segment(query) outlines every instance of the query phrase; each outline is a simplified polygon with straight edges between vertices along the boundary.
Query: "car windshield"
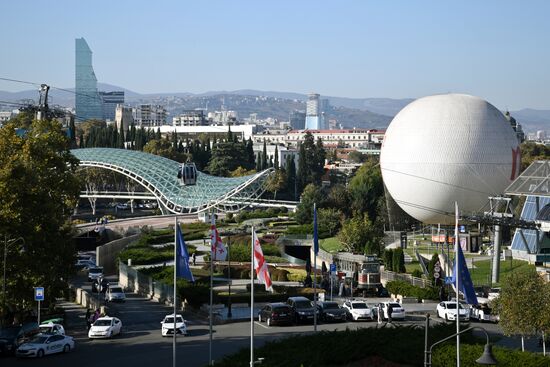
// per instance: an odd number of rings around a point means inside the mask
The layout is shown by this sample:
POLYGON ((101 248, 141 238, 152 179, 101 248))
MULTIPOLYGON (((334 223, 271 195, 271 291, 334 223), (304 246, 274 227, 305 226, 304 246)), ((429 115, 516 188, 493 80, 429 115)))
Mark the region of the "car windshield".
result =
POLYGON ((378 273, 379 271, 379 264, 377 263, 365 263, 367 264, 362 264, 362 271, 368 273, 378 273))
POLYGON ((296 301, 295 304, 296 308, 311 308, 311 302, 309 301, 296 301))
POLYGON ((15 337, 20 329, 19 327, 11 327, 9 328, 4 328, 0 330, 0 337, 5 338, 11 338, 15 337))
POLYGON ((41 344, 45 343, 48 338, 48 336, 38 336, 34 338, 30 341, 32 343, 41 344))
POLYGON ((110 290, 113 293, 123 293, 122 288, 120 287, 111 287, 110 290))
MULTIPOLYGON (((456 309, 456 303, 448 303, 447 305, 447 309, 456 309)), ((463 307, 460 303, 458 308, 463 309, 463 307)))
POLYGON ((393 308, 401 308, 401 305, 397 303, 390 303, 389 306, 391 306, 393 308))
MULTIPOLYGON (((174 318, 172 317, 167 317, 164 322, 167 323, 174 323, 174 318)), ((176 319, 176 323, 180 323, 184 321, 183 320, 182 317, 177 317, 176 319)))
POLYGON ((40 332, 47 333, 51 332, 53 328, 52 326, 40 326, 40 332))
POLYGON ((98 268, 91 268, 89 271, 89 273, 94 274, 98 274, 102 273, 102 269, 98 268))
POLYGON ((323 308, 328 309, 338 309, 339 307, 337 303, 335 302, 330 302, 328 303, 324 303, 323 308))
POLYGON ((351 304, 354 309, 366 309, 368 308, 366 303, 360 302, 355 302, 351 304))
POLYGON ((94 324, 94 326, 111 326, 111 320, 97 320, 94 324))

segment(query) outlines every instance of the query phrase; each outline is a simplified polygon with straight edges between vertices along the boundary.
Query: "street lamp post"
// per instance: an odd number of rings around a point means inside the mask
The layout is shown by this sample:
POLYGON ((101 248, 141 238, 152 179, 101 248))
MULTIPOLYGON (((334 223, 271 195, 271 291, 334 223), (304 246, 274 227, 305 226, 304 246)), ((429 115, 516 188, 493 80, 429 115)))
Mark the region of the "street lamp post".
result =
MULTIPOLYGON (((11 245, 12 245, 18 242, 16 241, 22 240, 23 244, 25 244, 25 241, 23 237, 19 237, 14 239, 8 240, 6 235, 5 237, 4 235, 3 268, 3 275, 2 298, 2 312, 5 313, 6 307, 6 268, 7 256, 7 252, 11 245)), ((5 316, 5 314, 2 315, 5 316)))
POLYGON ((229 288, 228 293, 229 291, 228 298, 228 309, 227 316, 228 318, 232 318, 231 297, 231 282, 232 284, 231 277, 231 267, 230 246, 230 236, 228 236, 228 249, 227 247, 228 255, 227 253, 228 261, 228 286, 229 288))
POLYGON ((476 364, 487 365, 496 365, 497 361, 492 353, 492 346, 489 340, 489 336, 487 332, 484 328, 476 326, 470 327, 436 342, 428 349, 427 346, 428 342, 428 335, 429 315, 427 315, 426 320, 425 343, 425 352, 424 367, 432 367, 432 351, 434 347, 459 335, 471 330, 476 329, 480 330, 484 332, 486 337, 486 344, 482 356, 476 360, 476 364))

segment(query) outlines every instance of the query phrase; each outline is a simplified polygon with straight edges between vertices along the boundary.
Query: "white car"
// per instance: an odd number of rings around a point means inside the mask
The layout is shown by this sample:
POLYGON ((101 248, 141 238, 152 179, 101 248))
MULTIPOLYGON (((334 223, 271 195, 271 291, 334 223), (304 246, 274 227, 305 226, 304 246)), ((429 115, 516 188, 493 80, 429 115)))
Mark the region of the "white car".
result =
POLYGON ((384 302, 378 305, 382 307, 382 314, 384 319, 388 319, 388 310, 391 306, 392 312, 392 319, 399 319, 404 320, 405 318, 405 311, 402 305, 397 302, 384 302))
MULTIPOLYGON (((161 321, 161 333, 163 337, 175 334, 174 333, 174 314, 169 314, 171 315, 166 315, 163 321, 161 321)), ((176 334, 187 335, 187 327, 184 319, 181 314, 176 314, 176 322, 175 324, 176 334)))
POLYGON ((498 297, 500 294, 500 288, 491 288, 488 293, 488 300, 491 301, 498 297))
POLYGON ((111 302, 125 302, 126 297, 124 292, 121 286, 117 285, 109 285, 106 292, 105 299, 106 301, 111 302))
POLYGON ((499 315, 493 314, 491 309, 485 304, 480 303, 479 305, 473 306, 470 309, 470 319, 475 320, 481 322, 492 322, 497 323, 499 320, 499 315))
MULTIPOLYGON (((437 316, 446 320, 456 320, 456 314, 457 316, 456 307, 456 302, 450 301, 445 301, 439 303, 436 308, 437 316)), ((462 321, 469 321, 470 315, 470 310, 466 307, 459 303, 459 319, 462 321)))
POLYGON ((372 310, 370 306, 366 302, 360 301, 356 301, 352 300, 344 302, 343 307, 347 312, 351 319, 355 321, 362 320, 373 320, 374 318, 372 310))
POLYGON ((57 335, 39 334, 30 341, 19 346, 16 352, 16 357, 43 357, 44 355, 58 353, 65 353, 75 348, 75 344, 73 338, 65 335, 57 335))
POLYGON ((61 325, 50 322, 48 323, 42 323, 39 327, 40 333, 44 334, 53 335, 65 335, 65 331, 63 326, 61 325))
POLYGON ((88 281, 93 282, 91 281, 98 280, 103 277, 103 267, 99 267, 97 266, 95 267, 90 267, 88 270, 88 281))
POLYGON ((115 317, 111 317, 105 316, 106 317, 101 317, 96 320, 91 327, 88 333, 88 337, 91 339, 96 338, 111 338, 112 336, 120 334, 122 326, 121 320, 115 317))

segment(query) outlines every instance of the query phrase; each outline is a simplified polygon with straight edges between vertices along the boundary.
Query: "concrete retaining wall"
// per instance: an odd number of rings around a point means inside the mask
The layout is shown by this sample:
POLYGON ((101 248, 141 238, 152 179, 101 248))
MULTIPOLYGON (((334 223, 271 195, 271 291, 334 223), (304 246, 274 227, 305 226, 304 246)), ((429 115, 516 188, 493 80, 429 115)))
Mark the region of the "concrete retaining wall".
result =
POLYGON ((117 257, 120 252, 133 241, 136 241, 140 238, 141 234, 135 235, 112 241, 104 245, 100 246, 96 248, 96 255, 97 265, 103 267, 103 271, 105 275, 115 275, 117 271, 117 257))
POLYGON ((173 299, 173 287, 160 282, 156 282, 150 277, 120 262, 119 265, 119 284, 127 290, 156 300, 160 302, 172 305, 173 299))

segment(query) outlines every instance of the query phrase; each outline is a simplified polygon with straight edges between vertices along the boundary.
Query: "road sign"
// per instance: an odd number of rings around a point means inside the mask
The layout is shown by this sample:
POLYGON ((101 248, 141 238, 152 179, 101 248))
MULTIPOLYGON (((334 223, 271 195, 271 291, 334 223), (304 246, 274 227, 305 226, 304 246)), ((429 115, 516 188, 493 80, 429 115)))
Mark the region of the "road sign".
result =
POLYGON ((335 273, 336 271, 336 264, 330 264, 330 271, 331 273, 335 273))
POLYGON ((439 265, 435 265, 437 266, 434 266, 434 272, 439 273, 441 271, 441 267, 439 265))
POLYGON ((440 278, 440 273, 438 272, 434 272, 434 278, 436 279, 440 278))
POLYGON ((35 301, 44 301, 44 287, 35 287, 34 290, 34 295, 35 301))

